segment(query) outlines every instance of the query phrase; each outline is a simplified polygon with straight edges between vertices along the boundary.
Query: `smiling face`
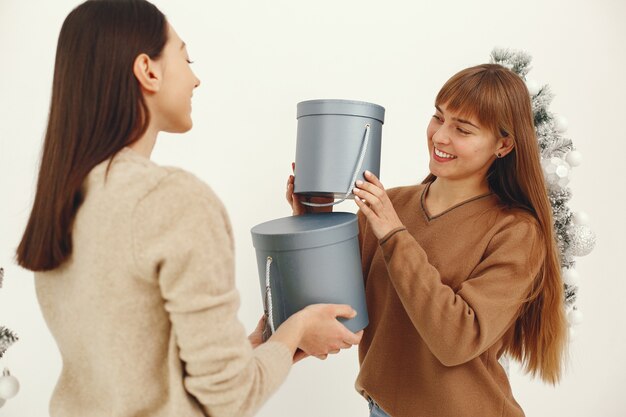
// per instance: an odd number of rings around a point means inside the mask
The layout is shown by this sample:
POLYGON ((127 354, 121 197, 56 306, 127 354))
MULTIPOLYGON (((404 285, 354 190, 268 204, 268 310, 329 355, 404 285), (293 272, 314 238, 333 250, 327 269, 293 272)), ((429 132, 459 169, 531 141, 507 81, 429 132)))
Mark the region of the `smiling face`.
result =
POLYGON ((188 55, 185 44, 172 27, 168 23, 168 40, 161 56, 158 60, 162 70, 162 82, 154 100, 156 116, 159 121, 159 130, 174 133, 181 133, 190 130, 192 126, 191 113, 191 100, 194 89, 200 84, 200 80, 196 77, 190 67, 191 62, 188 55))
POLYGON ((430 154, 429 171, 439 178, 454 180, 476 179, 481 183, 485 180, 488 171, 502 145, 501 139, 496 139, 493 133, 479 123, 475 118, 463 117, 456 113, 448 111, 444 103, 436 107, 436 112, 432 117, 427 129, 428 146, 430 154))

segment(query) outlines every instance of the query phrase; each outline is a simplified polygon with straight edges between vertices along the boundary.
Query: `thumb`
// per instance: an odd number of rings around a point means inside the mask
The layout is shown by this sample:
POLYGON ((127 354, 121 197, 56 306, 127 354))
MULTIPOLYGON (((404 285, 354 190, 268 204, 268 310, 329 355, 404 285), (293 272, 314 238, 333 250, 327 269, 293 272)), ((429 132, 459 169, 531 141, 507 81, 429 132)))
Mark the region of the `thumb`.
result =
POLYGON ((356 317, 357 313, 351 306, 347 305, 335 305, 334 308, 333 313, 335 317, 341 317, 350 319, 356 317))
POLYGON ((260 319, 256 327, 255 331, 261 331, 263 330, 265 326, 266 316, 263 314, 260 319))

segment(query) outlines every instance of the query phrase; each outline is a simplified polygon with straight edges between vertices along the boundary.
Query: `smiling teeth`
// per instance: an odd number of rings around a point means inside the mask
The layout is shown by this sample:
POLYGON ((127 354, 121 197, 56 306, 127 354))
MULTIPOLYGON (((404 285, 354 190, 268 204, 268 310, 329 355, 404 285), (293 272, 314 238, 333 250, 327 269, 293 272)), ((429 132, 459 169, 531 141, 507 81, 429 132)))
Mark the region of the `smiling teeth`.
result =
POLYGON ((453 159, 457 157, 456 156, 449 154, 439 150, 440 149, 435 148, 434 151, 437 156, 443 158, 453 159))

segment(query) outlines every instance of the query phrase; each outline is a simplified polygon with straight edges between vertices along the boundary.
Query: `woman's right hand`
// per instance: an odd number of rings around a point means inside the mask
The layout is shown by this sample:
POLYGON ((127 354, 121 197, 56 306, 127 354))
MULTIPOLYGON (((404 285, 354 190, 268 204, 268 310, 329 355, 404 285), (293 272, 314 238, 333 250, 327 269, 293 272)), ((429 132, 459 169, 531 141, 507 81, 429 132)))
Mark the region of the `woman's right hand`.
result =
MULTIPOLYGON (((290 175, 287 182, 286 198, 288 203, 292 208, 292 215, 301 215, 307 213, 333 212, 333 206, 317 207, 303 205, 300 199, 300 197, 294 193, 295 176, 294 175, 290 175)), ((335 199, 328 197, 312 197, 308 202, 319 203, 331 203, 335 199)), ((292 170, 295 174, 295 163, 292 163, 292 170)))
POLYGON ((298 347, 305 356, 315 356, 324 360, 328 354, 338 353, 342 349, 346 349, 360 342, 363 332, 353 333, 337 320, 337 317, 352 318, 357 314, 349 305, 323 304, 315 304, 306 307, 289 317, 275 332, 270 339, 284 343, 296 354, 298 347))
POLYGON ((356 317, 356 312, 349 305, 323 304, 314 304, 307 307, 297 313, 302 315, 305 323, 305 328, 299 348, 307 354, 323 359, 330 353, 332 354, 337 353, 342 349, 347 349, 354 345, 358 345, 361 339, 363 332, 353 333, 342 324, 337 318, 341 317, 350 319, 356 317))

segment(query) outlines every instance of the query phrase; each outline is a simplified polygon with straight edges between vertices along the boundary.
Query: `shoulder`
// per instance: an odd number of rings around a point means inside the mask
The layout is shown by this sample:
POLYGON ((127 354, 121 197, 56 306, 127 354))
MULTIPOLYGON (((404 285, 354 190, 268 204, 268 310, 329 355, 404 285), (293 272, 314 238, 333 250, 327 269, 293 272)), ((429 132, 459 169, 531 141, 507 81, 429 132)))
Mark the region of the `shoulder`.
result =
MULTIPOLYGON (((124 148, 114 157, 111 163, 111 167, 106 179, 107 186, 121 194, 127 194, 131 199, 135 199, 138 203, 144 200, 158 199, 164 203, 169 202, 173 205, 208 204, 223 210, 223 204, 209 185, 194 174, 178 167, 160 165, 140 155, 128 148, 124 148)), ((104 174, 107 162, 103 166, 96 167, 94 175, 98 179, 98 169, 104 174)))
POLYGON ((153 216, 197 216, 203 218, 210 218, 215 221, 221 218, 225 223, 229 223, 225 208, 221 200, 208 184, 192 173, 180 168, 170 167, 161 167, 165 170, 158 177, 138 200, 137 205, 142 207, 146 210, 151 211, 153 216))
POLYGON ((179 199, 183 201, 198 200, 205 200, 220 204, 219 198, 208 184, 192 173, 181 168, 164 166, 159 168, 163 169, 153 180, 151 186, 146 191, 146 195, 155 193, 179 199))
MULTIPOLYGON (((199 245, 205 239, 223 242, 230 242, 232 246, 232 229, 229 217, 222 202, 209 185, 193 174, 183 169, 172 167, 161 167, 163 170, 156 181, 150 186, 136 202, 132 211, 132 222, 136 235, 145 240, 150 240, 150 236, 158 241, 168 233, 171 241, 185 241, 178 246, 183 247, 188 244, 199 245)), ((210 243, 204 242, 209 247, 210 243)))
POLYGON ((540 228, 539 222, 533 213, 527 210, 520 208, 500 207, 496 222, 500 229, 504 229, 517 228, 537 233, 539 232, 540 228))
POLYGON ((491 247, 507 245, 506 246, 516 245, 536 254, 544 252, 546 245, 545 237, 539 222, 533 213, 521 208, 500 208, 493 227, 493 235, 491 239, 491 247))

